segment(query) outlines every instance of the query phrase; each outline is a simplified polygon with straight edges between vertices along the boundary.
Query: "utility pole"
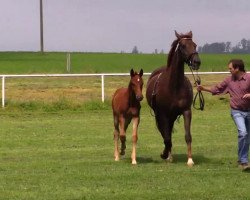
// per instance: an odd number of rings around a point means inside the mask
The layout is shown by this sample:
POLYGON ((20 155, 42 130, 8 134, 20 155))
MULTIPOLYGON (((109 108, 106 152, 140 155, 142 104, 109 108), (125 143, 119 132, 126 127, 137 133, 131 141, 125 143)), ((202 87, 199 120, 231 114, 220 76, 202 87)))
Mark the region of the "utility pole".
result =
POLYGON ((42 54, 44 52, 44 48, 43 35, 43 0, 40 0, 40 50, 42 54))

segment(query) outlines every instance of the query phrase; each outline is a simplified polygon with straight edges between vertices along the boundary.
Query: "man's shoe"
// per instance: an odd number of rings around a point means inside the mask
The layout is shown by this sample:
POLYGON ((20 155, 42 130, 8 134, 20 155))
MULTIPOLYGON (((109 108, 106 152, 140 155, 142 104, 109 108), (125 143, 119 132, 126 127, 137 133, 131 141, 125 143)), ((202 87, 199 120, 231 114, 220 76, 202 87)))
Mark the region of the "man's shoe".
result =
POLYGON ((242 163, 239 165, 243 172, 244 171, 250 171, 250 165, 247 163, 242 163))

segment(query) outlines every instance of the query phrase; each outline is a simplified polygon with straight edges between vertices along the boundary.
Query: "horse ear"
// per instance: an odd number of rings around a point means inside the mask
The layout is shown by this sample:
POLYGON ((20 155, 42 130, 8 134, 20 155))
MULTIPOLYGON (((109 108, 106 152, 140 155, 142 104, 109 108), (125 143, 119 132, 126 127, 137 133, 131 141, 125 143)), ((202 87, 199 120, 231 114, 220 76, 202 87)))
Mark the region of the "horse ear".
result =
POLYGON ((182 38, 181 37, 177 32, 175 29, 175 34, 178 39, 182 38))
POLYGON ((134 70, 132 68, 130 71, 130 76, 133 77, 134 75, 134 70))
POLYGON ((141 69, 139 73, 140 77, 143 75, 143 69, 141 69))
POLYGON ((187 34, 190 36, 191 39, 193 35, 192 36, 192 31, 191 31, 187 34))

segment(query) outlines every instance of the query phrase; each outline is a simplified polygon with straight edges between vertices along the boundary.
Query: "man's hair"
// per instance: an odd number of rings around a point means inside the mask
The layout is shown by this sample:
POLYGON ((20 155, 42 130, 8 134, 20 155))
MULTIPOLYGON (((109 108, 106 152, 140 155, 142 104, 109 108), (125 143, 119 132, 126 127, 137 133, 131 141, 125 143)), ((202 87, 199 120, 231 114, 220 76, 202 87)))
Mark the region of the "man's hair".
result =
POLYGON ((239 59, 231 59, 228 64, 232 63, 232 65, 234 69, 238 68, 239 70, 240 71, 245 72, 245 68, 243 60, 239 59))

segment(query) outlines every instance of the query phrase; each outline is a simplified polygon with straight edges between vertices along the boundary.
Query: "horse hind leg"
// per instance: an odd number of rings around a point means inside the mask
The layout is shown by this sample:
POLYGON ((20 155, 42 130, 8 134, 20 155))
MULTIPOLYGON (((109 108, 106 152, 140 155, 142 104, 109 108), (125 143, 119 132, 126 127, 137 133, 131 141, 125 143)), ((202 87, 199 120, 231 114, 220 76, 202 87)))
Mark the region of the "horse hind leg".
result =
POLYGON ((165 153, 166 161, 171 162, 173 162, 172 151, 172 133, 174 122, 176 120, 168 120, 167 127, 166 125, 166 130, 164 140, 165 147, 163 152, 163 156, 165 151, 165 153))
POLYGON ((160 132, 164 141, 164 145, 165 145, 164 149, 160 156, 161 156, 161 158, 167 161, 172 162, 173 160, 171 152, 172 146, 172 132, 174 121, 175 120, 171 120, 168 118, 163 114, 157 114, 156 117, 156 121, 158 129, 160 132))
POLYGON ((114 155, 115 161, 119 161, 119 147, 118 143, 119 139, 119 124, 118 117, 116 116, 114 116, 114 155))

